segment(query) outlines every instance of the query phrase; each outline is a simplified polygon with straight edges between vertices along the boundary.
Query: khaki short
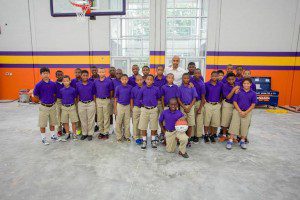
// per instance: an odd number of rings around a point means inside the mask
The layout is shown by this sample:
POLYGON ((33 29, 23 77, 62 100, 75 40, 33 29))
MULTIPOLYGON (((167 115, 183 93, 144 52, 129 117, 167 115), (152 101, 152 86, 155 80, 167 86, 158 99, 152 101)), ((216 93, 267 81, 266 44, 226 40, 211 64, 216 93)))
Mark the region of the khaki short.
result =
POLYGON ((55 103, 52 107, 48 107, 41 105, 39 107, 39 122, 38 126, 41 128, 43 128, 47 127, 48 121, 50 126, 54 126, 58 124, 57 115, 57 108, 55 103))
POLYGON ((176 131, 170 132, 166 131, 166 151, 171 153, 174 152, 175 152, 177 145, 177 141, 176 139, 177 137, 180 143, 179 147, 179 151, 184 154, 185 152, 186 154, 186 146, 188 142, 188 138, 189 138, 184 132, 180 132, 176 131))
POLYGON ((229 127, 230 125, 230 124, 232 117, 234 107, 233 104, 227 103, 224 99, 222 104, 221 119, 221 126, 224 127, 229 127))
POLYGON ((252 114, 252 111, 245 117, 244 118, 240 117, 240 115, 236 109, 234 109, 233 112, 232 119, 230 124, 229 131, 227 131, 231 134, 238 135, 244 136, 242 137, 247 137, 248 131, 250 126, 252 114))
POLYGON ((139 124, 138 128, 141 130, 147 130, 148 128, 148 123, 149 125, 150 130, 157 130, 158 128, 158 108, 149 109, 142 107, 141 110, 141 112, 139 124))
POLYGON ((142 109, 136 106, 133 107, 132 115, 133 131, 133 137, 136 141, 136 139, 140 139, 141 137, 140 131, 138 127, 140 119, 141 110, 142 109))
POLYGON ((204 106, 204 126, 208 127, 209 126, 215 127, 216 128, 220 126, 221 110, 221 104, 219 103, 214 105, 209 103, 205 103, 204 106))
POLYGON ((195 109, 193 104, 192 108, 191 108, 189 113, 185 113, 183 108, 181 106, 180 109, 181 111, 184 115, 185 116, 188 123, 188 126, 195 126, 195 109))
POLYGON ((80 121, 79 120, 77 113, 76 107, 75 105, 68 107, 66 107, 62 105, 61 110, 62 110, 61 115, 61 122, 64 123, 69 123, 69 118, 72 124, 73 123, 80 121))

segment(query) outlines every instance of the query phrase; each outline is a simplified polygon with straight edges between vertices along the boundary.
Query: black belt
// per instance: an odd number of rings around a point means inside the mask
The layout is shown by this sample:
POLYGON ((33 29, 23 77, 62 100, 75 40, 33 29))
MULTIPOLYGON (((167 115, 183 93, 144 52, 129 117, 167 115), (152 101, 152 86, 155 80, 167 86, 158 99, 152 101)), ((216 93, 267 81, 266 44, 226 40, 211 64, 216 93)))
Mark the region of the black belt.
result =
POLYGON ((153 109, 157 107, 155 106, 151 107, 143 106, 141 106, 147 109, 153 109))
POLYGON ((174 129, 175 130, 170 130, 166 129, 167 132, 174 132, 176 130, 174 129))
POLYGON ((187 104, 183 103, 185 105, 189 105, 191 104, 187 104))
POLYGON ((85 104, 92 102, 94 100, 84 101, 81 100, 79 101, 85 104))
MULTIPOLYGON (((99 98, 99 99, 109 99, 109 97, 105 97, 105 98, 99 98)), ((98 97, 97 97, 98 98, 98 97)))
POLYGON ((51 107, 56 103, 50 104, 46 104, 42 103, 40 104, 46 107, 51 107))
POLYGON ((70 107, 74 105, 74 103, 72 104, 62 104, 62 106, 66 107, 70 107))
POLYGON ((220 102, 207 102, 213 105, 216 105, 220 102))
POLYGON ((228 101, 230 100, 225 99, 225 103, 226 102, 230 104, 231 104, 233 103, 228 101))

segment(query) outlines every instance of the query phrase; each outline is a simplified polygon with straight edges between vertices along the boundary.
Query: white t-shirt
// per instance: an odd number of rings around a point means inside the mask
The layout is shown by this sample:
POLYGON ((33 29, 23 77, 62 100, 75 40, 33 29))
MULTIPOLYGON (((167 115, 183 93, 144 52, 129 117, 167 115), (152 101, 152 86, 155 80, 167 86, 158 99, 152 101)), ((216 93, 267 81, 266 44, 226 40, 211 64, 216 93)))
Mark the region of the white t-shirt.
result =
POLYGON ((182 76, 185 72, 185 70, 180 67, 178 67, 175 71, 172 66, 171 64, 170 66, 169 66, 165 68, 165 73, 164 71, 165 75, 166 75, 170 73, 174 74, 174 84, 177 84, 175 85, 180 86, 182 83, 182 76))

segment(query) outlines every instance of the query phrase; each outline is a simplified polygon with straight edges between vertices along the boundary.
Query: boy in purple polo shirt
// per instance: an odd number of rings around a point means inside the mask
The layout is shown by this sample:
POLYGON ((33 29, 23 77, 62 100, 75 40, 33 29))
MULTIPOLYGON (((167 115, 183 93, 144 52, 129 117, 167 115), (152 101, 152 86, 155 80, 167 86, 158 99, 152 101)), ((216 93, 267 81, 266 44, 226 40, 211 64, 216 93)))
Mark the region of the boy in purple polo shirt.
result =
MULTIPOLYGON (((142 72, 144 81, 145 81, 147 77, 150 73, 150 68, 149 67, 145 65, 144 67, 143 65, 142 72)), ((146 83, 145 84, 146 86, 146 83)))
MULTIPOLYGON (((252 78, 251 75, 251 71, 249 70, 245 70, 244 73, 244 78, 252 78)), ((255 93, 256 91, 256 85, 255 82, 254 84, 252 80, 251 88, 255 93)), ((241 83, 240 86, 242 87, 241 83)))
POLYGON ((139 66, 135 64, 135 65, 132 66, 132 71, 133 75, 129 77, 129 79, 128 84, 132 86, 133 87, 135 87, 137 85, 136 80, 136 76, 139 75, 139 66))
POLYGON ((62 131, 61 114, 61 95, 59 91, 60 91, 60 89, 64 87, 64 86, 62 82, 64 74, 61 70, 57 70, 55 74, 56 76, 57 81, 56 79, 57 95, 56 94, 57 99, 56 103, 57 113, 57 117, 58 121, 57 132, 58 137, 62 136, 62 131))
POLYGON ((203 81, 201 79, 201 73, 200 69, 196 69, 194 73, 194 75, 190 80, 191 84, 192 82, 197 92, 197 96, 195 104, 195 111, 194 109, 195 115, 195 127, 191 134, 192 134, 191 140, 195 143, 198 143, 200 138, 203 136, 204 116, 204 109, 203 107, 205 103, 205 85, 203 81))
MULTIPOLYGON (((196 101, 197 95, 198 97, 195 87, 190 87, 189 82, 190 84, 190 77, 188 73, 184 73, 182 77, 182 84, 179 88, 179 95, 178 100, 180 107, 181 112, 183 112, 187 119, 188 125, 188 127, 187 134, 190 139, 191 135, 192 127, 195 126, 195 110, 194 105, 196 101)), ((191 146, 190 142, 188 142, 188 146, 191 146)))
POLYGON ((188 141, 188 136, 183 132, 179 132, 175 130, 175 125, 178 120, 182 118, 184 118, 184 114, 179 110, 178 109, 178 104, 176 99, 172 98, 169 102, 170 107, 162 112, 159 118, 159 123, 162 131, 166 136, 166 148, 167 152, 175 152, 177 144, 176 138, 178 139, 180 144, 179 147, 179 155, 184 156, 182 157, 187 158, 189 157, 187 153, 186 152, 186 148, 188 141))
POLYGON ((179 91, 178 86, 173 83, 174 79, 174 75, 172 73, 168 73, 166 77, 167 84, 166 84, 161 88, 162 104, 162 108, 165 109, 169 109, 169 100, 172 98, 176 98, 176 100, 179 96, 179 91))
POLYGON ((243 66, 237 66, 236 69, 236 84, 243 85, 241 84, 244 78, 243 76, 244 70, 243 66))
MULTIPOLYGON (((113 108, 114 102, 114 98, 111 98, 110 103, 109 111, 110 113, 110 134, 112 134, 114 132, 113 127, 113 112, 114 112, 113 108)), ((116 79, 116 68, 112 66, 111 66, 109 70, 109 78, 112 80, 116 79)), ((113 95, 111 96, 113 97, 113 95)))
POLYGON ((76 88, 76 86, 77 82, 81 81, 81 69, 80 68, 76 68, 75 71, 75 78, 71 80, 71 82, 70 86, 74 88, 76 88))
POLYGON ((128 76, 124 73, 121 78, 121 85, 117 86, 115 93, 115 99, 114 104, 116 119, 116 137, 118 142, 121 142, 123 137, 122 130, 123 126, 124 128, 124 137, 127 142, 131 142, 130 137, 130 103, 132 86, 128 85, 128 76))
POLYGON ((76 89, 70 86, 71 80, 70 82, 70 77, 66 74, 63 78, 63 82, 64 86, 61 90, 60 88, 60 92, 62 99, 62 103, 61 110, 62 108, 61 119, 66 133, 65 137, 63 141, 65 141, 71 138, 71 135, 69 129, 69 120, 71 121, 73 134, 72 135, 73 140, 77 140, 76 131, 76 122, 78 122, 79 121, 75 104, 76 94, 76 89))
POLYGON ((217 71, 218 75, 218 81, 222 81, 224 77, 224 71, 223 70, 219 70, 217 71))
POLYGON ((220 134, 219 141, 220 142, 221 142, 225 141, 227 137, 226 136, 228 132, 228 129, 232 118, 233 108, 234 110, 233 101, 233 96, 239 89, 239 85, 238 87, 235 83, 236 77, 234 73, 231 72, 227 74, 227 82, 222 85, 222 95, 224 99, 222 103, 221 118, 221 128, 222 130, 220 134))
POLYGON ((112 66, 109 68, 109 78, 112 80, 116 78, 116 68, 112 66))
POLYGON ((132 114, 133 132, 133 139, 137 142, 135 143, 140 144, 142 143, 142 139, 140 129, 139 131, 138 125, 140 120, 141 108, 142 105, 140 99, 138 99, 138 95, 140 91, 143 86, 143 79, 141 75, 137 75, 136 74, 135 79, 137 85, 131 89, 131 106, 132 114))
POLYGON ((87 70, 82 70, 81 74, 82 80, 82 81, 77 83, 76 86, 76 94, 79 98, 78 107, 79 118, 80 118, 82 129, 82 135, 81 140, 85 140, 87 138, 89 141, 93 139, 92 138, 94 131, 94 126, 96 110, 95 103, 94 99, 95 99, 96 90, 95 87, 94 82, 88 80, 89 78, 88 79, 89 74, 87 70))
POLYGON ((41 103, 39 109, 39 125, 42 139, 42 143, 45 145, 49 145, 49 143, 46 138, 46 133, 45 135, 47 125, 49 120, 49 122, 50 132, 52 141, 53 140, 58 140, 58 138, 55 132, 55 125, 57 125, 57 116, 55 103, 56 101, 57 88, 55 83, 50 80, 49 75, 50 77, 50 72, 49 68, 45 67, 40 68, 40 72, 42 79, 41 81, 37 83, 34 89, 33 95, 40 100, 41 103))
POLYGON ((230 64, 228 64, 226 68, 226 75, 223 77, 222 82, 225 83, 226 83, 227 79, 227 74, 234 71, 234 69, 232 65, 230 64))
POLYGON ((160 92, 158 88, 154 86, 153 85, 154 80, 154 76, 150 74, 149 74, 146 79, 146 86, 143 86, 139 93, 138 98, 141 101, 142 105, 140 119, 139 126, 138 126, 141 131, 143 138, 143 142, 141 148, 143 150, 145 150, 147 146, 147 134, 148 124, 151 131, 151 144, 152 148, 157 148, 157 142, 156 137, 158 126, 158 113, 157 102, 160 97, 160 92))
POLYGON ((99 71, 99 79, 95 79, 94 83, 96 91, 96 98, 97 118, 97 122, 99 129, 100 132, 98 136, 98 139, 103 139, 105 140, 109 138, 110 120, 110 100, 113 96, 113 83, 111 79, 106 77, 105 74, 105 69, 103 68, 99 68, 98 73, 99 71))
POLYGON ((245 78, 242 82, 243 88, 239 90, 239 92, 233 96, 233 103, 234 107, 232 119, 229 130, 230 136, 230 138, 227 143, 226 147, 227 149, 231 149, 232 147, 234 135, 241 135, 241 139, 239 144, 242 149, 247 149, 246 145, 245 140, 247 136, 251 122, 252 111, 254 108, 257 101, 256 93, 252 90, 251 89, 252 80, 249 78, 245 78))
POLYGON ((205 111, 204 122, 204 139, 205 143, 209 143, 209 139, 212 143, 215 143, 214 135, 216 134, 217 129, 220 125, 221 111, 221 103, 220 105, 222 94, 222 83, 217 79, 218 75, 217 71, 213 71, 211 74, 211 79, 207 82, 205 84, 206 95, 205 96, 206 102, 204 106, 205 111), (209 131, 210 129, 210 133, 209 135, 209 131))
POLYGON ((90 68, 92 76, 87 80, 94 82, 93 81, 99 78, 98 70, 96 66, 91 66, 90 68))
POLYGON ((112 80, 113 82, 114 92, 116 88, 116 87, 120 85, 121 85, 121 78, 123 74, 123 73, 121 69, 117 69, 116 72, 116 78, 112 80))

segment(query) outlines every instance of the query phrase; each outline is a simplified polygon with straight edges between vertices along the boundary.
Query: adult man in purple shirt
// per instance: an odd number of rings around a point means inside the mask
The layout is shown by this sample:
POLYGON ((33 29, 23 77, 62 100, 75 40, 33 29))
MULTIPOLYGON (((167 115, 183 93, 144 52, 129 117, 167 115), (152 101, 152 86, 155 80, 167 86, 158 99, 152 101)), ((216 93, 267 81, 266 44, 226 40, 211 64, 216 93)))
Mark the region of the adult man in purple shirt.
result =
POLYGON ((81 81, 81 69, 80 68, 76 68, 75 71, 75 78, 71 80, 71 82, 70 86, 74 88, 76 88, 76 86, 77 82, 81 81))

